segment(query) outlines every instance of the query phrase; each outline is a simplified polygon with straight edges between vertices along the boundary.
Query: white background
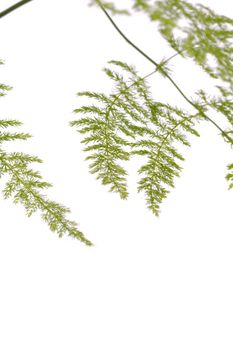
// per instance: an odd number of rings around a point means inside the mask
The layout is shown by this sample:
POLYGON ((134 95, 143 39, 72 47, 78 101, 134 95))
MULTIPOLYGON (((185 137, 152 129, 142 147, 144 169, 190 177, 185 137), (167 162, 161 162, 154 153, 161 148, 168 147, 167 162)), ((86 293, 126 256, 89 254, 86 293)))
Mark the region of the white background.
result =
MULTIPOLYGON (((232 281, 233 259, 233 239, 232 216, 233 192, 228 191, 225 179, 226 165, 232 161, 232 151, 220 138, 217 131, 208 123, 199 127, 202 137, 192 141, 193 147, 187 150, 182 177, 176 181, 176 187, 164 203, 160 219, 156 218, 146 209, 143 195, 138 195, 136 189, 136 162, 129 167, 129 186, 131 194, 128 201, 122 201, 89 175, 78 133, 67 124, 76 117, 71 111, 82 104, 75 93, 84 90, 110 91, 111 86, 101 70, 109 59, 120 59, 136 65, 142 74, 152 71, 152 67, 122 40, 98 8, 89 8, 86 1, 72 0, 66 1, 36 0, 0 20, 0 57, 5 60, 5 65, 0 67, 1 81, 14 87, 7 97, 1 99, 1 118, 15 118, 24 122, 23 131, 33 134, 33 139, 13 147, 39 156, 45 161, 39 168, 47 181, 51 181, 55 186, 49 191, 49 197, 70 207, 74 218, 80 223, 80 228, 95 245, 92 249, 70 238, 58 239, 36 215, 29 219, 24 215, 24 209, 1 199, 0 268, 0 349, 5 350, 180 350, 233 350, 233 285, 232 281)), ((133 41, 158 60, 173 53, 158 36, 155 25, 142 15, 135 15, 131 18, 116 18, 117 22, 133 41)), ((173 75, 189 96, 200 87, 211 89, 207 79, 192 66, 175 57, 173 64, 173 75)), ((154 76, 150 80, 155 98, 186 106, 168 82, 163 82, 154 76)), ((230 0, 201 1, 223 14, 230 15, 232 9, 230 0)), ((0 11, 15 2, 6 0, 0 2, 0 11)), ((218 120, 223 124, 222 116, 218 120)))

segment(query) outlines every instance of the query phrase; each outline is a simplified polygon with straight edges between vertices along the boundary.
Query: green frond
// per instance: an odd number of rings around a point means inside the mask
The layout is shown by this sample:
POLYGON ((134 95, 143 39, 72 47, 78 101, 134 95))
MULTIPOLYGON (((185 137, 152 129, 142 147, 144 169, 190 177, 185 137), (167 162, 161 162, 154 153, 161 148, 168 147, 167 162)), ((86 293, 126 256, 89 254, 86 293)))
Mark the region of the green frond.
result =
POLYGON ((47 198, 41 191, 53 186, 50 183, 43 181, 40 173, 29 168, 29 164, 36 162, 41 162, 41 160, 36 157, 31 156, 21 153, 7 153, 1 150, 0 155, 0 177, 7 176, 8 180, 5 185, 2 191, 5 199, 12 198, 15 204, 19 203, 25 207, 27 216, 31 216, 35 212, 39 211, 43 220, 47 223, 51 230, 56 233, 61 237, 65 234, 78 239, 90 246, 91 242, 84 237, 83 233, 77 229, 77 224, 71 221, 66 218, 67 213, 69 213, 69 209, 59 204, 49 200, 47 198))
POLYGON ((139 173, 142 177, 138 184, 138 191, 145 193, 148 208, 156 215, 159 215, 160 211, 160 205, 174 185, 175 177, 179 177, 182 168, 179 162, 185 160, 184 159, 177 149, 179 143, 185 146, 191 146, 185 134, 191 134, 197 136, 199 136, 198 132, 194 129, 193 119, 197 116, 193 116, 169 105, 158 103, 152 106, 151 110, 156 112, 158 114, 160 122, 155 125, 157 132, 155 139, 141 140, 131 144, 133 150, 132 153, 139 155, 146 156, 147 162, 139 169, 139 173))
MULTIPOLYGON (((135 91, 133 89, 128 89, 128 86, 123 75, 109 67, 103 69, 105 73, 114 83, 116 92, 107 96, 104 94, 84 91, 77 95, 96 99, 99 105, 82 106, 73 112, 83 115, 89 115, 89 118, 83 117, 78 120, 71 122, 71 126, 75 126, 81 134, 88 134, 81 142, 89 145, 84 150, 87 152, 98 150, 98 153, 87 157, 88 160, 94 160, 94 164, 90 164, 91 173, 98 173, 97 178, 101 180, 103 184, 113 185, 110 190, 119 193, 122 198, 127 198, 126 173, 121 165, 122 161, 126 161, 130 159, 129 143, 126 139, 127 137, 134 138, 136 132, 141 135, 148 131, 145 126, 146 122, 144 119, 145 113, 145 109, 135 98, 135 91), (130 118, 144 126, 132 123, 130 118)), ((139 84, 136 70, 132 66, 120 61, 109 61, 110 66, 115 66, 128 73, 128 80, 133 80, 132 85, 139 96, 146 93, 143 80, 139 84)))
POLYGON ((115 91, 102 99, 102 94, 85 92, 77 95, 93 98, 97 101, 96 105, 86 105, 78 108, 74 112, 81 115, 80 119, 72 121, 70 126, 75 126, 79 133, 83 135, 82 143, 86 145, 84 151, 90 153, 86 158, 90 163, 90 172, 97 174, 97 179, 101 180, 104 185, 110 185, 110 190, 119 193, 123 199, 127 197, 126 180, 126 171, 123 167, 123 162, 128 160, 134 155, 145 157, 147 161, 139 170, 140 179, 138 185, 138 190, 145 193, 147 204, 154 214, 158 215, 160 204, 167 195, 169 188, 174 187, 174 178, 180 174, 181 168, 179 162, 184 159, 176 148, 179 143, 185 146, 191 146, 186 135, 194 135, 199 136, 194 126, 194 120, 198 119, 198 115, 191 115, 175 107, 154 101, 144 78, 139 76, 135 67, 113 59, 104 70, 105 74, 113 81, 115 91))
MULTIPOLYGON (((84 237, 83 233, 77 228, 77 224, 67 218, 67 214, 71 211, 69 209, 59 204, 48 199, 44 193, 45 190, 52 186, 49 182, 44 181, 40 173, 29 166, 43 162, 38 157, 19 152, 6 152, 2 147, 5 141, 26 140, 32 136, 26 133, 12 132, 9 129, 21 126, 23 124, 17 120, 9 119, 0 119, 0 178, 6 178, 6 182, 2 190, 4 199, 12 198, 14 203, 19 203, 24 206, 27 216, 31 216, 34 212, 40 212, 42 218, 48 225, 52 231, 57 233, 61 237, 66 234, 81 241, 87 245, 93 245, 90 241, 84 237)), ((2 96, 11 89, 10 87, 0 83, 0 96, 2 96)))
POLYGON ((158 22, 160 33, 167 40, 171 47, 182 55, 191 57, 198 65, 202 67, 207 74, 216 79, 221 79, 232 86, 233 78, 233 65, 232 67, 233 55, 232 39, 233 33, 233 20, 225 16, 221 16, 202 4, 191 5, 188 1, 180 0, 163 0, 161 1, 156 1, 154 5, 150 7, 147 12, 149 13, 152 20, 158 22))
POLYGON ((104 185, 110 184, 110 190, 114 192, 118 192, 122 198, 126 198, 128 195, 126 181, 126 172, 124 172, 122 167, 119 163, 120 160, 124 161, 129 159, 129 154, 123 147, 127 142, 121 137, 116 137, 115 130, 117 125, 114 119, 110 115, 109 111, 99 113, 99 107, 95 108, 83 108, 75 109, 75 113, 88 114, 92 115, 96 113, 95 119, 91 118, 84 118, 71 122, 71 126, 75 126, 81 134, 88 134, 81 142, 88 145, 84 150, 87 152, 95 152, 90 156, 86 158, 93 161, 90 165, 90 172, 98 174, 97 178, 101 180, 104 185))

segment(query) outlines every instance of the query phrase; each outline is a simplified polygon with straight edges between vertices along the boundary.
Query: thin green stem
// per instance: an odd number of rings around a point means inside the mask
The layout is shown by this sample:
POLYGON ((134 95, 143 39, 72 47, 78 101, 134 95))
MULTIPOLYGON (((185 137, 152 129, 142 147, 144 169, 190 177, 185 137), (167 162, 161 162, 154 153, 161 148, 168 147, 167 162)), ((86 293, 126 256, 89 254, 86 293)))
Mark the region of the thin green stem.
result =
POLYGON ((0 13, 0 18, 1 18, 9 14, 20 7, 32 1, 33 0, 23 0, 13 5, 5 10, 1 12, 0 13))
POLYGON ((178 91, 186 101, 196 109, 202 117, 211 122, 221 133, 229 142, 231 144, 233 144, 233 139, 229 137, 227 133, 211 118, 207 115, 206 115, 204 111, 190 99, 189 99, 177 84, 171 77, 159 64, 136 45, 123 33, 108 13, 105 9, 101 2, 102 1, 96 0, 97 3, 106 16, 117 31, 124 39, 127 43, 131 46, 143 56, 154 65, 155 65, 157 69, 159 68, 161 72, 172 84, 178 91))

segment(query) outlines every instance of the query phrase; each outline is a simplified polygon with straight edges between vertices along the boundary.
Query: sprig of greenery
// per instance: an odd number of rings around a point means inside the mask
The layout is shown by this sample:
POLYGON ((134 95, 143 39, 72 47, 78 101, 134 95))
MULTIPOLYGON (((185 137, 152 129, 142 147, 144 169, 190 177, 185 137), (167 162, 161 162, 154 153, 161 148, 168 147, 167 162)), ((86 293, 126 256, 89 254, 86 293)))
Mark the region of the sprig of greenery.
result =
POLYGON ((143 175, 138 187, 139 192, 144 191, 146 194, 147 206, 154 214, 158 216, 160 212, 160 205, 174 186, 174 181, 175 177, 179 177, 182 169, 180 162, 185 160, 177 148, 179 143, 187 147, 191 146, 186 135, 191 134, 196 136, 200 135, 194 127, 194 123, 200 120, 201 116, 197 114, 193 115, 183 111, 181 109, 157 102, 152 105, 152 112, 160 118, 160 125, 157 125, 156 139, 140 140, 131 145, 135 150, 131 153, 139 155, 147 156, 147 163, 139 169, 139 174, 143 175))
MULTIPOLYGON (((140 77, 135 68, 122 61, 110 61, 109 66, 104 69, 105 74, 113 81, 114 89, 112 93, 108 94, 85 91, 77 95, 94 100, 95 104, 84 105, 74 111, 82 117, 71 122, 83 136, 83 140, 90 164, 90 173, 95 173, 104 185, 109 185, 112 192, 117 192, 123 200, 128 197, 127 182, 127 173, 123 165, 135 155, 146 158, 145 164, 138 170, 140 177, 137 190, 145 193, 147 205, 155 215, 159 215, 160 205, 174 184, 175 178, 181 174, 181 163, 184 159, 179 150, 178 145, 190 146, 188 135, 200 136, 195 128, 196 122, 203 119, 212 123, 219 131, 224 140, 233 147, 233 117, 232 113, 233 99, 233 49, 232 44, 233 20, 225 16, 218 15, 206 6, 200 4, 194 5, 185 0, 159 0, 155 2, 148 0, 133 0, 132 9, 143 11, 149 15, 151 20, 157 22, 161 34, 176 53, 185 58, 190 58, 197 64, 216 82, 217 96, 209 96, 202 90, 197 91, 198 99, 189 98, 172 77, 165 61, 159 63, 134 44, 119 28, 109 14, 129 14, 129 10, 119 9, 112 1, 90 0, 90 5, 98 5, 124 40, 155 66, 156 70, 171 83, 196 112, 192 114, 171 105, 153 100, 145 77, 140 77), (213 110, 222 114, 227 120, 229 126, 224 129, 206 113, 213 110)), ((49 200, 39 192, 52 185, 43 181, 41 175, 29 167, 30 163, 40 162, 39 158, 20 153, 8 153, 0 148, 0 174, 11 177, 3 191, 5 198, 13 196, 14 200, 23 204, 29 216, 37 210, 41 211, 43 219, 48 223, 51 229, 62 235, 66 232, 90 245, 81 232, 77 231, 75 223, 66 219, 65 214, 70 210, 49 200)), ((4 141, 25 140, 31 135, 25 133, 9 132, 7 128, 19 126, 20 122, 13 120, 0 120, 0 128, 5 129, 0 134, 0 146, 4 141)), ((23 0, 1 13, 0 17, 4 16, 32 0, 23 0)), ((233 188, 233 164, 229 164, 226 178, 229 182, 229 188, 233 188)), ((11 88, 5 85, 0 85, 0 97, 11 88)))
MULTIPOLYGON (((203 118, 207 120, 211 123, 220 131, 223 136, 224 134, 224 139, 231 144, 233 144, 233 139, 226 133, 224 131, 213 119, 206 114, 206 112, 199 103, 197 103, 186 95, 184 91, 182 89, 175 81, 167 70, 160 64, 150 56, 131 41, 122 31, 106 10, 103 6, 101 2, 99 1, 98 3, 100 8, 120 35, 123 39, 141 55, 147 60, 153 64, 158 70, 162 76, 166 78, 175 88, 188 104, 190 104, 203 118)), ((181 51, 177 53, 181 54, 183 52, 181 51)))
POLYGON ((158 22, 160 32, 174 50, 180 53, 184 57, 191 57, 211 78, 220 79, 229 85, 232 92, 233 84, 233 49, 232 45, 233 29, 233 20, 225 16, 219 15, 209 8, 201 4, 197 4, 193 5, 186 1, 182 0, 164 0, 155 2, 154 6, 151 6, 148 12, 152 21, 158 22))
MULTIPOLYGON (((232 51, 229 39, 232 32, 230 28, 233 22, 224 16, 217 16, 205 6, 199 5, 195 7, 185 1, 172 0, 158 1, 153 5, 148 1, 135 1, 132 7, 148 12, 152 20, 158 21, 160 32, 176 52, 184 57, 191 57, 213 78, 222 80, 225 86, 217 86, 221 94, 221 98, 207 98, 205 93, 201 90, 197 92, 198 100, 189 98, 172 78, 168 69, 154 60, 133 43, 119 28, 108 13, 101 0, 96 2, 125 41, 134 48, 149 61, 155 65, 157 71, 167 78, 189 104, 195 109, 196 113, 192 114, 173 106, 155 101, 151 98, 148 87, 143 78, 140 78, 133 67, 119 61, 111 61, 110 64, 114 64, 127 72, 131 77, 127 79, 134 82, 129 85, 119 73, 108 68, 103 69, 109 78, 114 81, 116 92, 102 98, 103 105, 84 106, 76 110, 77 113, 91 114, 93 118, 82 118, 71 123, 72 126, 77 126, 79 133, 88 134, 91 130, 91 135, 86 136, 82 142, 93 142, 92 148, 86 148, 85 152, 100 148, 101 142, 96 146, 96 127, 89 127, 94 119, 98 126, 105 119, 105 135, 107 127, 111 127, 112 138, 120 135, 118 146, 119 156, 123 151, 126 156, 124 160, 129 160, 131 156, 136 154, 147 158, 147 163, 139 169, 139 173, 142 177, 138 184, 138 190, 146 193, 147 206, 158 216, 160 205, 174 183, 175 176, 179 176, 181 169, 180 162, 183 158, 176 148, 178 142, 188 147, 190 144, 186 137, 189 134, 199 136, 194 126, 196 121, 206 120, 212 123, 220 132, 225 141, 233 145, 232 132, 232 93, 232 71, 228 68, 232 61, 232 51), (224 114, 230 123, 230 128, 225 130, 206 114, 209 109, 214 109, 224 114), (217 62, 216 66, 211 66, 212 62, 209 62, 209 55, 213 56, 217 62), (182 31, 183 37, 175 39, 176 30, 182 31), (187 26, 179 24, 184 18, 187 22, 187 26), (86 127, 80 129, 81 125, 86 127), (216 43, 217 48, 213 49, 216 43)), ((99 100, 103 94, 85 92, 80 94, 99 100)), ((102 172, 97 178, 103 178, 107 174, 102 172)), ((122 159, 115 154, 114 161, 122 159)), ((101 152, 97 152, 94 157, 99 158, 101 152)), ((121 166, 121 174, 127 175, 121 166)), ((232 177, 228 173, 227 180, 232 177)), ((126 184, 125 176, 122 180, 126 184)), ((128 196, 124 191, 124 198, 128 196)), ((110 183, 110 178, 105 184, 110 183)), ((96 168, 96 173, 100 170, 96 168)))
POLYGON ((87 92, 77 94, 97 100, 97 104, 82 106, 74 111, 83 116, 79 119, 72 121, 71 125, 76 127, 79 133, 86 135, 81 143, 90 145, 83 150, 92 154, 85 159, 93 161, 90 165, 91 173, 98 173, 97 179, 102 179, 102 183, 111 185, 110 190, 119 193, 122 198, 126 198, 128 194, 126 187, 126 170, 118 162, 127 161, 134 155, 139 155, 144 157, 148 160, 138 171, 142 177, 138 184, 138 191, 144 191, 148 207, 154 214, 158 215, 161 202, 166 197, 170 187, 174 187, 174 178, 179 175, 181 168, 179 163, 183 158, 176 148, 178 142, 186 146, 190 146, 185 135, 190 134, 198 136, 197 132, 194 128, 194 119, 198 121, 199 114, 191 115, 175 107, 157 102, 152 97, 145 79, 139 76, 135 68, 121 61, 109 61, 110 67, 104 68, 104 73, 114 82, 114 93, 107 95, 99 93, 87 92), (113 64, 118 70, 111 69, 113 64))
MULTIPOLYGON (((154 5, 146 9, 150 16, 151 20, 158 23, 160 32, 174 50, 178 52, 185 58, 192 58, 194 62, 200 66, 212 79, 217 80, 215 86, 217 90, 215 96, 209 96, 206 92, 201 89, 197 92, 199 98, 198 102, 206 107, 210 110, 214 110, 225 117, 229 125, 225 130, 221 130, 220 134, 226 142, 230 143, 232 148, 233 124, 233 41, 233 20, 226 16, 219 15, 209 8, 201 4, 193 5, 186 1, 182 0, 165 0, 161 1, 156 1, 154 5)), ((228 172, 225 178, 230 182, 229 189, 233 188, 232 163, 228 167, 228 172)))
MULTIPOLYGON (((42 177, 39 172, 34 170, 31 166, 42 162, 38 157, 19 152, 7 152, 2 147, 5 142, 17 140, 26 140, 31 137, 28 133, 12 132, 11 128, 19 127, 23 124, 17 120, 5 119, 0 119, 0 178, 7 177, 7 180, 2 190, 4 199, 13 198, 14 203, 20 203, 25 207, 27 216, 29 217, 34 213, 39 211, 43 220, 47 223, 52 232, 56 232, 61 237, 66 234, 81 241, 87 245, 93 245, 90 241, 84 237, 83 233, 77 228, 77 224, 73 221, 67 219, 67 215, 70 211, 69 209, 62 205, 48 199, 43 192, 45 190, 52 186, 50 183, 43 181, 42 177)), ((2 84, 0 86, 0 95, 4 96, 6 92, 10 90, 10 87, 2 84)))

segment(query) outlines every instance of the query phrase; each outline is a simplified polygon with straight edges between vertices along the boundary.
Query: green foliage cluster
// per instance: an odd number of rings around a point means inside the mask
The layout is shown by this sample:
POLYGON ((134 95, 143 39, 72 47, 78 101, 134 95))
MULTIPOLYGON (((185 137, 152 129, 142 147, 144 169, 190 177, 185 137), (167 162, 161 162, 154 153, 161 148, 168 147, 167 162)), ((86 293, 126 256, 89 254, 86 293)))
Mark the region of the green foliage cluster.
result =
MULTIPOLYGON (((129 75, 126 81, 123 75, 109 68, 103 70, 114 83, 114 91, 109 95, 87 91, 77 94, 94 100, 98 103, 80 107, 74 111, 83 117, 70 123, 76 127, 78 131, 85 136, 82 141, 86 146, 84 151, 89 153, 90 169, 92 173, 97 173, 97 178, 101 180, 104 185, 110 184, 110 191, 118 192, 123 199, 128 197, 126 173, 124 162, 129 160, 134 154, 146 158, 146 162, 138 171, 140 178, 137 189, 145 193, 148 208, 157 216, 159 213, 160 205, 168 193, 170 188, 174 186, 174 178, 180 175, 181 168, 180 161, 184 160, 177 148, 178 142, 189 147, 188 134, 199 136, 195 128, 195 123, 201 120, 207 120, 217 127, 225 141, 233 145, 232 132, 232 85, 233 70, 232 27, 233 21, 225 16, 219 16, 205 6, 199 4, 195 6, 183 0, 166 0, 160 1, 134 0, 131 8, 146 12, 152 21, 156 21, 161 34, 176 53, 185 58, 190 58, 204 70, 215 83, 216 91, 216 96, 208 96, 206 92, 201 89, 195 93, 198 98, 188 98, 171 77, 170 73, 163 62, 159 64, 135 46, 120 30, 110 17, 110 21, 125 40, 151 62, 155 64, 156 69, 175 86, 184 98, 196 111, 193 115, 179 108, 153 100, 150 93, 148 85, 145 81, 146 77, 140 77, 133 66, 117 61, 109 61, 129 75), (207 114, 214 110, 225 116, 229 126, 224 130, 207 114)), ((233 165, 229 164, 226 178, 230 183, 229 188, 233 188, 233 165)), ((92 3, 106 9, 106 4, 98 0, 92 3)), ((109 17, 105 10, 103 12, 109 17)))
MULTIPOLYGON (((10 130, 20 126, 22 123, 16 120, 8 119, 0 119, 0 178, 5 177, 7 178, 5 185, 2 190, 5 200, 12 196, 14 203, 21 203, 25 207, 27 216, 31 216, 35 212, 39 211, 43 220, 47 223, 52 232, 56 232, 61 237, 66 234, 83 242, 88 245, 91 245, 91 242, 85 238, 82 232, 77 229, 77 224, 66 217, 70 210, 64 206, 48 199, 43 192, 43 191, 52 186, 50 183, 43 181, 41 174, 33 169, 33 165, 42 162, 38 157, 19 152, 8 152, 3 149, 3 144, 8 141, 23 140, 27 140, 30 136, 29 134, 18 132, 13 132, 10 130)), ((3 84, 0 84, 0 96, 4 96, 11 88, 3 84)))
MULTIPOLYGON (((198 90, 197 94, 200 98, 199 102, 207 107, 210 112, 214 110, 226 118, 228 126, 221 135, 224 139, 232 145, 233 125, 233 37, 233 20, 225 16, 218 15, 212 10, 201 4, 193 5, 183 0, 165 0, 161 1, 156 1, 154 6, 146 9, 152 21, 158 22, 160 32, 174 50, 178 52, 185 58, 191 58, 197 64, 212 78, 217 91, 215 96, 210 96, 202 90, 198 90), (225 137, 230 136, 231 140, 225 137)), ((229 164, 226 178, 230 183, 228 188, 233 188, 233 164, 229 164)))
POLYGON ((83 106, 75 110, 76 113, 81 114, 81 118, 71 122, 84 137, 82 141, 86 146, 84 151, 89 153, 87 160, 91 161, 90 166, 91 173, 97 173, 97 178, 101 180, 104 185, 110 185, 110 190, 119 193, 122 198, 127 198, 128 194, 127 189, 126 171, 123 166, 124 162, 136 155, 145 158, 145 163, 138 171, 140 178, 137 191, 145 193, 148 208, 156 215, 158 215, 161 202, 167 195, 169 188, 174 187, 174 178, 180 174, 181 167, 180 162, 184 159, 177 149, 178 142, 186 146, 191 146, 186 135, 191 134, 199 136, 194 127, 194 121, 200 117, 197 113, 193 115, 176 107, 156 101, 152 98, 148 85, 145 81, 145 77, 140 77, 134 67, 120 61, 109 61, 110 66, 103 70, 114 83, 114 91, 109 95, 93 92, 80 92, 77 96, 85 96, 97 103, 83 106), (118 69, 113 70, 112 65, 118 69))
MULTIPOLYGON (((194 5, 185 0, 135 0, 131 2, 131 10, 145 12, 158 26, 158 30, 175 53, 172 57, 179 55, 184 58, 190 59, 202 69, 212 81, 216 92, 212 97, 202 89, 197 90, 194 98, 189 98, 175 82, 166 64, 168 60, 164 60, 158 64, 156 60, 150 57, 127 38, 109 15, 123 14, 128 16, 131 12, 127 9, 119 9, 114 1, 89 0, 89 5, 98 6, 107 17, 124 40, 155 66, 154 71, 142 78, 134 66, 121 61, 111 60, 104 71, 113 84, 112 92, 108 94, 89 91, 80 92, 77 96, 86 98, 90 102, 76 109, 75 112, 79 117, 70 123, 83 137, 81 142, 85 145, 84 150, 88 154, 87 158, 90 170, 105 185, 109 186, 110 191, 118 193, 123 200, 128 197, 126 162, 135 156, 143 158, 143 163, 138 170, 138 192, 144 192, 148 208, 157 216, 160 211, 160 205, 174 185, 175 178, 181 174, 183 157, 180 145, 190 147, 190 135, 199 136, 196 127, 197 122, 203 120, 208 121, 220 131, 220 135, 232 148, 233 142, 233 46, 233 20, 225 16, 221 16, 202 4, 194 5), (195 110, 192 114, 171 104, 158 101, 153 98, 146 79, 157 71, 174 86, 188 104, 195 110), (225 127, 221 127, 209 114, 214 111, 223 116, 225 127)), ((42 161, 36 157, 17 152, 7 152, 1 148, 5 141, 27 140, 31 135, 10 130, 21 125, 19 121, 2 119, 0 123, 0 177, 9 176, 3 191, 4 198, 13 197, 14 203, 20 203, 25 207, 28 217, 38 210, 51 229, 61 236, 65 233, 80 240, 88 245, 92 245, 77 228, 76 223, 65 218, 69 209, 48 199, 42 192, 52 185, 43 181, 41 175, 31 166, 42 161)), ((233 188, 233 163, 228 165, 226 178, 229 183, 229 188, 233 188)), ((2 17, 31 0, 26 0, 0 13, 2 17)), ((0 83, 0 96, 4 96, 10 87, 0 83)))
POLYGON ((229 85, 232 91, 233 85, 233 49, 232 45, 233 29, 233 20, 225 16, 221 16, 202 4, 193 5, 183 0, 164 0, 162 1, 156 1, 154 6, 150 8, 149 13, 151 20, 158 22, 160 32, 173 49, 178 52, 184 57, 190 57, 211 77, 215 79, 220 79, 229 85))
MULTIPOLYGON (((228 142, 233 143, 226 136, 232 137, 233 133, 233 50, 233 20, 225 16, 218 15, 212 10, 201 4, 193 5, 183 0, 165 0, 157 2, 147 10, 152 21, 158 22, 160 32, 174 50, 178 52, 185 58, 192 58, 194 62, 200 66, 212 79, 217 91, 215 96, 210 96, 202 90, 198 90, 197 94, 200 98, 199 102, 207 107, 210 112, 214 110, 226 118, 228 126, 221 135, 228 142)), ((229 164, 226 178, 230 183, 229 188, 233 188, 233 177, 232 173, 233 165, 229 164)))

